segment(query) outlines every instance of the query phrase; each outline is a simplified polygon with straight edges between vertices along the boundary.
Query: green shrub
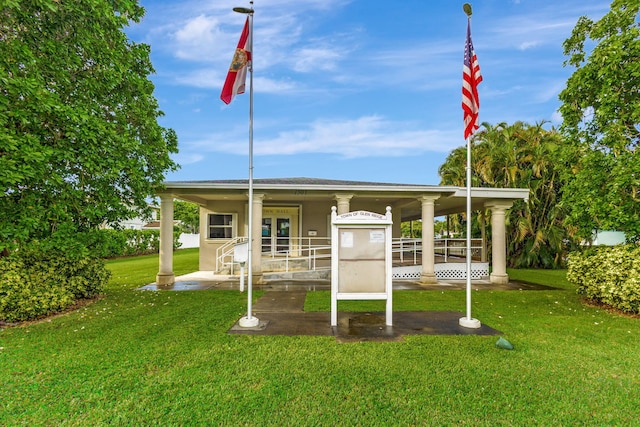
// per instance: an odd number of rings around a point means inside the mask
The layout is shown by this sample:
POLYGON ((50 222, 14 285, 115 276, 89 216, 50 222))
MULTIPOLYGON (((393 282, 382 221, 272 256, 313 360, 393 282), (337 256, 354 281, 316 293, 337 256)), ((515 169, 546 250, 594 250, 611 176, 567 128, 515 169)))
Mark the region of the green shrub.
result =
MULTIPOLYGON (((77 238, 83 245, 87 247, 91 256, 102 258, 109 258, 149 254, 159 252, 159 230, 143 230, 125 229, 121 230, 109 229, 97 229, 88 232, 78 233, 77 238)), ((180 246, 179 239, 180 232, 174 229, 173 244, 174 250, 180 246)))
POLYGON ((127 242, 127 246, 124 255, 136 255, 153 253, 157 253, 159 250, 159 231, 155 230, 139 230, 128 229, 122 230, 127 242))
POLYGON ((609 247, 595 247, 579 253, 573 253, 569 256, 567 278, 570 282, 576 285, 578 293, 584 295, 590 299, 604 303, 626 312, 635 313, 640 313, 640 246, 632 244, 609 247))
POLYGON ((0 260, 0 320, 11 322, 33 319, 63 310, 80 298, 89 298, 99 294, 110 277, 103 260, 84 256, 69 257, 61 252, 47 251, 34 247, 20 250, 0 260))
POLYGON ((107 229, 98 229, 77 234, 77 239, 85 245, 92 256, 100 258, 109 258, 124 255, 127 245, 127 238, 121 230, 107 229))

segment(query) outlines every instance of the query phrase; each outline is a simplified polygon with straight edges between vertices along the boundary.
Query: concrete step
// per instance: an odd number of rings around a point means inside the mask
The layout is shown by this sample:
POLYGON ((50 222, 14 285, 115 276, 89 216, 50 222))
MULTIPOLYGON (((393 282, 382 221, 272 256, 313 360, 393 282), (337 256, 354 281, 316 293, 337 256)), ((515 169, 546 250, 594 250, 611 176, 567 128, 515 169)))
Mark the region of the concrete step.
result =
POLYGON ((316 270, 281 272, 263 272, 263 279, 267 281, 278 280, 330 280, 331 276, 331 272, 328 268, 327 270, 316 270))

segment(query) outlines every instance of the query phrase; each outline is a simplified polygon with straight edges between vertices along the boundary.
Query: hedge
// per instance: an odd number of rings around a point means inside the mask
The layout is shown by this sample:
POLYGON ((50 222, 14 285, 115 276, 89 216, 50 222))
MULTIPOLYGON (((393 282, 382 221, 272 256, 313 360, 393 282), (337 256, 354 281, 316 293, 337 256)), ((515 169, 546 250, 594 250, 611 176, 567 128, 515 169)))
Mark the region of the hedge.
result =
POLYGON ((61 252, 48 251, 36 248, 18 250, 6 258, 0 258, 0 322, 14 322, 34 319, 63 310, 82 298, 90 298, 100 294, 110 277, 110 273, 106 268, 103 260, 86 256, 69 257, 61 252))
MULTIPOLYGON (((102 258, 111 258, 125 256, 141 255, 159 252, 159 230, 140 230, 126 229, 122 230, 108 229, 99 229, 88 232, 79 233, 76 237, 83 245, 87 247, 91 256, 102 258)), ((176 249, 180 246, 179 240, 180 232, 174 230, 173 248, 176 249)))
POLYGON ((568 270, 567 277, 569 281, 577 286, 577 292, 592 300, 606 304, 628 313, 640 313, 640 246, 632 244, 609 247, 595 247, 582 252, 571 253, 568 260, 568 270))

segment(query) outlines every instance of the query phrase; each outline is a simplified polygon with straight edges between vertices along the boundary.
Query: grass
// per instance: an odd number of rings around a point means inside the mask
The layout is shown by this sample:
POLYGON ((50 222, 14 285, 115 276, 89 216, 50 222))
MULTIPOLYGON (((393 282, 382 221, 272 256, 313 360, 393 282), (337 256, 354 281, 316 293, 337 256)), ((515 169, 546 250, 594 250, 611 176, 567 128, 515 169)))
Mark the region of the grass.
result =
MULTIPOLYGON (((440 425, 498 426, 503 425, 640 425, 639 319, 623 317, 583 304, 561 271, 515 270, 508 272, 514 278, 555 286, 557 290, 527 291, 478 291, 473 293, 473 316, 499 331, 516 347, 512 352, 495 347, 496 336, 406 336, 404 342, 339 344, 331 337, 240 336, 225 333, 246 310, 246 295, 231 291, 145 292, 133 290, 153 280, 157 271, 157 255, 109 261, 113 276, 104 298, 65 316, 0 331, 0 425, 70 425, 165 425, 278 425, 440 425)), ((405 291, 394 293, 394 310, 465 310, 465 291, 405 291)), ((197 250, 180 250, 173 259, 176 274, 197 270, 197 250)), ((305 309, 328 310, 328 292, 309 292, 305 309)))

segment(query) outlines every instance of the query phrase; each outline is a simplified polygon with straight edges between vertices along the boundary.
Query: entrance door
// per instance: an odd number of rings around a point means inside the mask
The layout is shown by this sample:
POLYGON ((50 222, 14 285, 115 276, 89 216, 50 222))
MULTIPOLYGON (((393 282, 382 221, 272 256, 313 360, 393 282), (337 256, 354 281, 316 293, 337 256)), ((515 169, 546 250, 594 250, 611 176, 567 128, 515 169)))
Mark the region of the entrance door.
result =
POLYGON ((262 252, 278 253, 283 254, 290 249, 290 226, 291 222, 290 217, 263 217, 262 222, 262 252))

